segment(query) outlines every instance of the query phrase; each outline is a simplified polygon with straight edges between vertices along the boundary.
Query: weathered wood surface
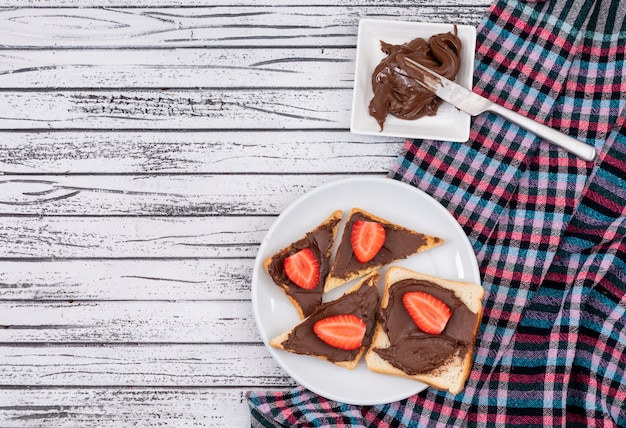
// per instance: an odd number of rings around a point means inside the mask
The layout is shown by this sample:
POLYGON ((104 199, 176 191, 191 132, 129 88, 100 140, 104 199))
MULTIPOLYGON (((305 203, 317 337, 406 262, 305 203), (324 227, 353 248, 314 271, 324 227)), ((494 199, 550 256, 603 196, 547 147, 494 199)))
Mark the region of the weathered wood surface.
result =
POLYGON ((399 19, 428 22, 477 23, 484 12, 485 1, 480 1, 476 7, 470 2, 451 1, 436 3, 421 1, 417 4, 406 2, 400 4, 374 3, 354 6, 345 3, 337 6, 322 5, 315 7, 309 4, 261 5, 229 5, 222 4, 211 7, 173 8, 143 7, 132 5, 117 9, 114 4, 109 8, 62 8, 6 9, 0 12, 0 23, 3 29, 3 45, 11 48, 49 46, 71 48, 101 46, 123 47, 236 46, 354 46, 356 42, 356 29, 361 18, 374 17, 381 19, 399 19))
POLYGON ((317 174, 253 175, 242 174, 196 175, 164 175, 48 175, 44 176, 6 175, 0 178, 0 212, 6 215, 23 214, 37 215, 142 216, 191 216, 240 215, 244 214, 267 215, 277 215, 299 196, 323 184, 351 176, 343 174, 317 174))
POLYGON ((32 428, 49 427, 72 428, 76 427, 115 428, 128 426, 149 427, 173 426, 178 427, 239 427, 250 426, 244 392, 249 388, 204 388, 200 387, 184 388, 171 387, 163 388, 136 387, 132 385, 107 388, 100 387, 96 388, 82 387, 58 388, 0 389, 0 415, 4 427, 27 427, 32 428))
POLYGON ((144 301, 121 302, 117 301, 59 302, 4 302, 0 318, 0 343, 92 343, 96 342, 111 343, 238 343, 259 343, 260 339, 254 323, 252 308, 249 300, 239 301, 148 302, 144 301))
POLYGON ((7 129, 112 129, 240 129, 259 130, 259 124, 276 129, 308 129, 312 128, 349 129, 351 98, 352 91, 348 89, 310 89, 306 91, 298 91, 283 89, 270 89, 262 91, 253 89, 227 90, 223 89, 191 90, 132 90, 116 91, 94 90, 86 91, 4 92, 0 98, 0 112, 5 112, 0 118, 0 127, 7 129), (312 104, 325 107, 319 109, 311 108, 312 104))
POLYGON ((351 89, 352 83, 355 51, 354 46, 335 48, 312 48, 308 47, 268 49, 260 47, 240 48, 213 48, 165 49, 161 47, 150 49, 118 49, 113 56, 110 49, 68 50, 58 49, 40 50, 16 49, 9 52, 0 52, 0 81, 3 89, 16 88, 47 89, 51 81, 55 82, 54 87, 59 89, 86 88, 116 89, 129 87, 150 89, 159 88, 267 88, 271 87, 292 88, 332 88, 351 89))
POLYGON ((111 253, 108 258, 84 258, 80 260, 81 270, 76 269, 77 258, 56 255, 47 260, 36 258, 28 259, 22 256, 16 261, 2 260, 0 274, 0 301, 146 301, 249 300, 254 258, 191 258, 141 259, 120 258, 120 254, 111 253))
MULTIPOLYGON (((361 0, 356 6, 354 0, 334 0, 331 5, 327 0, 308 0, 304 2, 296 2, 292 0, 257 0, 253 2, 249 0, 225 0, 214 6, 219 7, 264 7, 263 11, 268 13, 268 7, 281 6, 289 6, 293 8, 326 8, 335 6, 344 7, 349 7, 357 11, 364 7, 381 6, 395 8, 395 16, 401 16, 401 8, 433 6, 433 2, 429 0, 361 0)), ((164 8, 175 9, 181 7, 185 8, 196 7, 207 7, 207 0, 5 0, 2 4, 6 7, 35 7, 39 8, 64 7, 118 7, 122 8, 137 7, 164 8)), ((466 13, 469 8, 486 8, 491 4, 487 1, 445 0, 437 3, 438 6, 456 8, 458 14, 466 13)), ((322 11, 321 15, 328 15, 329 11, 322 11)))
POLYGON ((40 346, 35 345, 18 348, 0 346, 0 361, 9 363, 0 367, 0 382, 4 385, 13 383, 38 387, 59 387, 95 385, 108 387, 122 385, 161 387, 246 387, 252 385, 271 387, 292 385, 293 381, 277 365, 260 343, 241 343, 236 346, 220 344, 179 344, 175 345, 135 344, 97 344, 40 346), (237 366, 237 372, 232 371, 237 366))
POLYGON ((209 132, 145 131, 108 132, 0 132, 0 170, 6 174, 83 174, 104 173, 108 174, 165 173, 185 174, 218 173, 326 174, 345 173, 385 173, 395 159, 402 142, 395 138, 349 134, 345 130, 287 131, 229 131, 209 132))
POLYGON ((259 244, 275 217, 258 216, 244 217, 240 216, 188 217, 163 216, 154 218, 148 217, 85 217, 75 216, 48 217, 34 216, 22 217, 0 216, 0 257, 6 260, 62 259, 157 259, 170 258, 174 259, 223 258, 254 258, 259 244))
POLYGON ((362 17, 476 25, 491 2, 484 0, 428 0, 352 1, 230 0, 214 5, 202 0, 6 0, 0 8, 0 424, 7 427, 247 426, 249 422, 245 393, 249 389, 285 389, 295 384, 264 348, 254 323, 250 298, 253 264, 261 239, 281 211, 300 196, 319 185, 358 174, 384 176, 402 147, 402 139, 350 134, 349 129, 357 24, 362 17))

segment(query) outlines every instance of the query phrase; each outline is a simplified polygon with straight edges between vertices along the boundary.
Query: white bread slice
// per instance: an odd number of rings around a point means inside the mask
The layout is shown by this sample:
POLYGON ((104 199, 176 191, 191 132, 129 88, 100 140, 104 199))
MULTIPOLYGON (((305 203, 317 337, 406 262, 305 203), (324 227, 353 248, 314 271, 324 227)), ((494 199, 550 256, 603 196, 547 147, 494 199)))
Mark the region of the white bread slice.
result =
MULTIPOLYGON (((374 270, 382 267, 395 261, 414 255, 443 244, 444 240, 441 238, 424 234, 404 227, 377 216, 360 208, 353 208, 349 213, 345 228, 338 247, 333 264, 324 286, 324 293, 328 292, 350 281, 363 276, 374 270), (351 251, 352 246, 350 237, 351 231, 348 227, 352 218, 359 215, 369 219, 381 223, 386 229, 390 228, 402 234, 408 239, 423 239, 423 245, 415 245, 409 254, 383 260, 376 257, 371 261, 361 265, 360 268, 352 272, 342 271, 341 261, 346 259, 352 257, 354 262, 357 263, 351 251)), ((385 246, 389 238, 389 231, 385 246)))
MULTIPOLYGON (((378 297, 378 280, 381 276, 377 270, 362 279, 359 283, 355 285, 340 297, 332 301, 320 306, 308 317, 303 320, 291 329, 277 336, 270 340, 270 345, 276 348, 290 352, 298 353, 285 347, 285 343, 296 328, 310 322, 315 317, 323 314, 328 304, 339 301, 347 296, 356 292, 362 287, 371 287, 378 297)), ((363 341, 363 344, 355 357, 350 360, 340 361, 332 361, 322 355, 318 355, 311 353, 306 353, 306 355, 313 356, 332 363, 338 366, 352 370, 356 367, 359 361, 369 347, 372 332, 376 324, 372 324, 372 327, 369 332, 366 332, 366 336, 363 341)), ((367 309, 374 322, 378 308, 379 300, 377 296, 376 302, 372 307, 367 309)))
POLYGON ((286 296, 296 309, 301 319, 305 318, 311 312, 310 308, 305 309, 297 297, 303 294, 307 294, 311 296, 315 296, 316 302, 316 306, 321 304, 324 290, 323 288, 328 271, 330 269, 332 252, 342 216, 342 210, 336 210, 325 220, 298 240, 293 242, 284 248, 264 260, 263 265, 264 269, 272 279, 277 286, 284 292, 286 296), (276 257, 281 266, 286 257, 296 252, 296 246, 303 247, 302 243, 308 236, 325 227, 330 224, 334 224, 331 230, 331 234, 329 238, 328 247, 322 254, 319 254, 321 272, 320 283, 315 289, 306 291, 298 288, 284 275, 273 276, 270 272, 270 266, 276 257), (327 266, 327 271, 324 273, 324 266, 327 266), (296 290, 293 293, 291 289, 296 290))
POLYGON ((413 271, 400 267, 390 267, 385 278, 385 288, 381 303, 381 310, 387 307, 389 300, 389 289, 397 282, 409 278, 428 281, 450 290, 468 307, 470 311, 477 315, 469 347, 463 356, 458 353, 438 368, 428 373, 410 375, 391 364, 373 350, 377 348, 387 349, 390 345, 390 341, 381 323, 377 323, 371 346, 367 353, 365 358, 368 369, 372 371, 404 377, 423 382, 438 389, 447 390, 454 394, 458 393, 463 389, 473 363, 473 348, 482 313, 482 299, 485 293, 482 285, 466 282, 448 280, 413 271))

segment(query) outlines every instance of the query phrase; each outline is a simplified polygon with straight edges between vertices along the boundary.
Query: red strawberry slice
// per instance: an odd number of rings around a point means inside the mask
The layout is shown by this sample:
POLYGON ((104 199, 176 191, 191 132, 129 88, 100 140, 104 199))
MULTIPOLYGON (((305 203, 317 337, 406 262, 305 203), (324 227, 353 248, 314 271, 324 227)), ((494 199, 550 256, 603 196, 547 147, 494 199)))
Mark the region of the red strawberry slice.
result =
POLYGON ((317 336, 323 341, 329 345, 344 350, 354 350, 360 348, 366 331, 366 325, 364 321, 355 315, 351 314, 342 314, 325 318, 318 321, 314 324, 313 329, 317 336))
POLYGON ((351 233, 351 242, 354 254, 358 261, 362 263, 365 263, 373 259, 385 243, 386 232, 382 224, 372 221, 357 220, 353 225, 351 233))
POLYGON ((290 280, 303 289, 310 290, 314 289, 318 284, 320 277, 320 265, 314 254, 308 247, 286 258, 284 262, 284 269, 286 274, 290 280))
POLYGON ((414 322, 420 330, 430 334, 440 334, 444 329, 452 313, 449 307, 443 302, 430 294, 423 292, 416 291, 405 293, 402 299, 405 307, 414 322))

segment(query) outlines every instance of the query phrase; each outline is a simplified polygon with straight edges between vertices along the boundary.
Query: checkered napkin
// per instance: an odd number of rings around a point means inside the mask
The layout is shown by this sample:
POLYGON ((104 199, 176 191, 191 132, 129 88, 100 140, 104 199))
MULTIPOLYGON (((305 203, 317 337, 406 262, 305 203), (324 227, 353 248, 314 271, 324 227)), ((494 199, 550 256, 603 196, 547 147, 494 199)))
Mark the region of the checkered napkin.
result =
POLYGON ((626 426, 626 8, 623 0, 550 0, 543 2, 496 0, 478 29, 474 91, 492 100, 594 145, 600 155, 595 163, 582 161, 489 112, 474 118, 469 142, 407 141, 389 176, 412 184, 434 197, 453 214, 468 236, 476 253, 485 290, 484 312, 476 343, 473 368, 464 390, 455 396, 431 388, 399 402, 375 406, 353 406, 327 400, 299 386, 287 392, 249 392, 252 426, 402 427, 407 426, 626 426))

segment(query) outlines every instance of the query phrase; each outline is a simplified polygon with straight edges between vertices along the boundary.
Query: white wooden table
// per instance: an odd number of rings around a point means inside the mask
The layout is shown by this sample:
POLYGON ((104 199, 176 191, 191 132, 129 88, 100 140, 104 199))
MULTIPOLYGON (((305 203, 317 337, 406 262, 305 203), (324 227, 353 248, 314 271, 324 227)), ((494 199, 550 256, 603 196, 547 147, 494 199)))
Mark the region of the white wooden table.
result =
POLYGON ((252 266, 261 239, 278 214, 297 197, 322 184, 355 174, 384 176, 401 148, 402 139, 352 135, 349 130, 357 24, 364 17, 478 25, 491 0, 376 0, 350 1, 224 0, 213 6, 202 0, 4 0, 0 16, 0 427, 246 426, 250 422, 244 395, 248 389, 284 389, 295 385, 266 352, 255 327, 250 298, 252 266))

